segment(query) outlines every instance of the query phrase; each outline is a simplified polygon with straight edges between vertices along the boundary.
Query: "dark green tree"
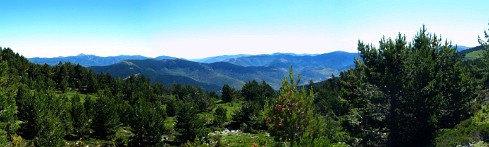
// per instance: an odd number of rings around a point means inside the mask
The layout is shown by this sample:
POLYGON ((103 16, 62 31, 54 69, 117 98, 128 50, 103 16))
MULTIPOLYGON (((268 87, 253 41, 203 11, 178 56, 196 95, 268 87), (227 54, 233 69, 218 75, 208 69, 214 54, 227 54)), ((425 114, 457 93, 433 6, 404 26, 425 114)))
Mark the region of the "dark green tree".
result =
POLYGON ((161 141, 161 137, 165 131, 164 120, 164 110, 162 110, 161 105, 156 104, 152 104, 141 98, 137 102, 134 110, 134 114, 132 120, 130 124, 132 131, 135 135, 131 139, 131 144, 134 146, 154 146, 161 141))
POLYGON ((224 108, 220 106, 218 107, 217 107, 214 113, 215 119, 215 123, 217 127, 219 127, 224 123, 228 121, 227 114, 227 109, 224 108))
POLYGON ((66 144, 65 143, 63 139, 64 135, 64 131, 62 127, 61 121, 58 116, 57 116, 50 111, 48 110, 43 110, 46 112, 40 112, 42 113, 39 119, 38 118, 39 131, 36 136, 34 140, 35 145, 38 146, 63 146, 66 144))
POLYGON ((314 96, 312 88, 308 94, 304 88, 300 90, 298 89, 298 85, 300 82, 300 75, 296 82, 294 76, 293 71, 291 66, 290 71, 289 78, 284 78, 278 97, 275 100, 266 111, 266 121, 269 128, 270 135, 274 136, 274 140, 282 142, 286 141, 295 142, 300 142, 300 138, 308 131, 307 128, 314 118, 313 117, 313 104, 314 96))
POLYGON ((193 141, 197 136, 202 135, 203 135, 204 123, 205 123, 203 119, 198 116, 198 106, 195 104, 191 102, 183 102, 183 103, 177 113, 176 120, 175 131, 178 132, 177 139, 182 143, 186 142, 187 141, 193 141))
POLYGON ((234 88, 230 87, 228 84, 224 84, 223 88, 222 86, 221 99, 225 102, 229 102, 233 101, 234 98, 235 100, 235 92, 234 88))
POLYGON ((252 81, 247 83, 243 85, 243 86, 241 90, 241 94, 244 98, 247 101, 251 101, 258 100, 263 97, 261 97, 261 93, 262 88, 258 83, 258 82, 254 80, 252 81))
POLYGON ((427 33, 424 26, 409 45, 406 41, 405 36, 399 35, 395 40, 382 38, 379 48, 359 42, 358 48, 363 66, 357 66, 357 69, 362 68, 365 72, 367 82, 381 91, 388 103, 388 113, 386 121, 389 132, 388 145, 395 146, 410 145, 421 146, 429 143, 435 130, 439 128, 450 127, 467 117, 468 104, 473 92, 467 84, 460 64, 461 60, 457 55, 456 48, 446 41, 444 43, 435 35, 427 33))
POLYGON ((264 105, 267 99, 271 98, 274 96, 274 92, 273 88, 264 81, 260 85, 257 81, 253 80, 254 81, 249 82, 244 85, 243 86, 241 90, 241 94, 247 102, 248 101, 255 101, 260 103, 260 105, 264 105))
POLYGON ((11 140, 11 138, 15 133, 19 126, 18 120, 16 118, 17 108, 16 104, 15 97, 17 93, 16 88, 8 81, 12 80, 8 73, 8 63, 5 61, 1 61, 0 57, 0 146, 7 146, 11 140))
MULTIPOLYGON (((479 72, 480 72, 482 76, 482 81, 484 85, 485 89, 489 87, 489 35, 487 31, 484 31, 484 36, 482 39, 479 35, 478 40, 479 44, 484 48, 482 56, 482 65, 480 71, 476 71, 479 72)), ((489 32, 489 29, 488 30, 489 32)))
POLYGON ((241 108, 232 118, 232 122, 229 126, 236 129, 240 129, 247 132, 250 132, 262 129, 266 129, 264 127, 263 118, 261 112, 263 110, 262 107, 259 102, 253 101, 246 101, 241 108))
POLYGON ((71 100, 71 106, 72 104, 71 111, 70 111, 72 119, 74 132, 78 137, 83 137, 83 135, 87 133, 88 129, 89 118, 87 116, 85 107, 81 101, 80 95, 76 94, 71 100))
POLYGON ((164 99, 163 101, 165 105, 166 103, 166 111, 168 112, 166 112, 169 117, 172 117, 176 115, 178 108, 179 110, 178 106, 178 102, 174 95, 166 95, 165 97, 164 95, 164 99))
POLYGON ((220 99, 220 98, 217 92, 213 90, 209 92, 207 92, 210 98, 220 99))
POLYGON ((94 134, 101 138, 106 138, 109 136, 114 135, 117 129, 120 125, 120 120, 119 115, 117 112, 116 102, 115 101, 111 94, 106 91, 98 94, 98 98, 95 103, 93 108, 94 114, 93 119, 91 124, 91 128, 94 130, 94 134))

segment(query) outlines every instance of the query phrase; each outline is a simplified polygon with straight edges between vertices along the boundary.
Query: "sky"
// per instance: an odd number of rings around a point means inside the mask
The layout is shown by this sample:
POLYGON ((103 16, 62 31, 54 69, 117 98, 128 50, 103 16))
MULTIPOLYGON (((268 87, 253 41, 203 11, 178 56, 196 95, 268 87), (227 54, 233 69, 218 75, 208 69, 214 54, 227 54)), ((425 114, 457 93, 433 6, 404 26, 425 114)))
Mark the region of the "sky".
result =
POLYGON ((489 29, 489 0, 448 1, 444 0, 371 0, 367 1, 363 0, 0 0, 0 46, 10 48, 26 57, 52 57, 77 55, 82 53, 103 56, 130 55, 140 55, 151 57, 163 55, 191 59, 222 55, 243 54, 297 53, 315 54, 339 51, 356 52, 358 40, 376 45, 383 36, 395 38, 398 33, 406 35, 409 41, 424 24, 428 30, 455 44, 472 47, 478 45, 477 37, 483 35, 483 31, 489 29))

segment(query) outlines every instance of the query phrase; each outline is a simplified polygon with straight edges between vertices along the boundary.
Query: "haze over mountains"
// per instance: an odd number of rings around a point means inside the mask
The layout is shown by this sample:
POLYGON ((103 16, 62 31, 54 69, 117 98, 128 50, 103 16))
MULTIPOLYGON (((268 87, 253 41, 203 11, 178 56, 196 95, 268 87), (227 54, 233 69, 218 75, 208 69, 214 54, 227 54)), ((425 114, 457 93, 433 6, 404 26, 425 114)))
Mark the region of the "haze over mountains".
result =
POLYGON ((273 88, 278 89, 284 76, 287 75, 290 66, 292 66, 296 74, 301 74, 303 83, 310 81, 315 82, 325 80, 333 74, 338 74, 343 70, 350 68, 357 54, 338 51, 324 54, 305 55, 301 55, 289 53, 280 53, 261 55, 226 55, 193 60, 179 59, 174 57, 162 56, 152 58, 141 56, 119 56, 103 57, 92 55, 87 55, 81 54, 77 56, 73 56, 52 58, 30 58, 29 60, 34 63, 55 65, 61 62, 69 62, 92 68, 96 72, 104 72, 120 77, 126 77, 135 74, 142 74, 148 77, 154 82, 161 82, 167 85, 175 83, 197 85, 206 89, 220 89, 224 83, 236 88, 240 88, 244 83, 254 80, 268 82, 273 88))
MULTIPOLYGON (((125 55, 113 56, 103 57, 94 55, 80 54, 76 56, 57 57, 51 58, 43 58, 39 57, 29 58, 28 60, 31 62, 39 64, 43 64, 54 65, 59 64, 59 62, 65 63, 66 62, 70 62, 75 64, 79 64, 86 67, 93 66, 102 66, 114 64, 120 62, 124 60, 141 60, 148 59, 150 58, 138 55, 125 55)), ((174 57, 164 56, 159 56, 154 59, 174 59, 174 57)))
MULTIPOLYGON (((292 66, 296 74, 301 74, 303 84, 309 81, 317 82, 322 81, 328 78, 352 67, 354 59, 358 54, 339 51, 327 53, 321 54, 302 55, 290 53, 280 53, 256 55, 249 55, 243 54, 218 56, 199 59, 181 59, 174 57, 164 56, 160 56, 153 58, 136 55, 128 56, 127 55, 103 57, 92 55, 81 54, 76 56, 49 58, 30 58, 29 60, 34 63, 54 65, 60 62, 69 62, 92 68, 96 72, 104 72, 120 77, 126 77, 135 74, 143 74, 154 82, 160 82, 166 85, 170 85, 175 83, 184 84, 196 85, 209 90, 217 90, 221 88, 223 84, 228 84, 233 87, 239 88, 247 82, 254 80, 268 82, 274 89, 278 89, 284 76, 288 74, 288 69, 292 66)), ((469 49, 469 47, 462 46, 458 46, 456 50, 461 51, 469 49)))

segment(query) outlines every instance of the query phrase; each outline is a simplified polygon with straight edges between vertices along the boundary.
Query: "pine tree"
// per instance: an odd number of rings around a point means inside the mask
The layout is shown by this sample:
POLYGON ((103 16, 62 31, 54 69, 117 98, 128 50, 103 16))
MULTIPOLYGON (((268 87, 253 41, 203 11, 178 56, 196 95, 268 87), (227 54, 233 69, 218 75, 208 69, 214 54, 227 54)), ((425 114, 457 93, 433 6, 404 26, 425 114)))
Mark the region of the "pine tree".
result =
POLYGON ((120 124, 120 119, 116 109, 116 103, 111 94, 106 91, 104 92, 98 93, 99 97, 96 101, 93 108, 91 108, 94 112, 94 116, 91 125, 92 129, 95 131, 95 135, 96 135, 101 138, 106 138, 109 136, 114 135, 116 131, 120 124))
POLYGON ((228 121, 227 114, 227 109, 224 108, 220 106, 218 107, 217 107, 214 114, 215 116, 215 122, 216 126, 220 127, 222 124, 228 121))
MULTIPOLYGON (((489 87, 489 35, 487 31, 484 31, 484 36, 482 39, 479 35, 478 40, 479 44, 484 48, 482 56, 483 65, 482 70, 482 74, 483 78, 482 81, 484 85, 486 88, 489 87), (488 40, 485 40, 486 39, 488 40)), ((488 24, 489 26, 489 23, 488 24)), ((489 29, 488 30, 489 32, 489 29)))
POLYGON ((4 146, 8 145, 19 126, 18 120, 16 118, 17 108, 16 104, 15 99, 16 90, 11 83, 9 83, 10 78, 8 73, 9 67, 8 69, 8 64, 6 61, 2 61, 0 56, 0 146, 4 146))
POLYGON ((132 119, 132 123, 130 123, 131 128, 133 133, 136 134, 132 138, 132 146, 154 146, 161 141, 161 137, 165 131, 164 120, 165 119, 163 114, 165 110, 161 110, 161 105, 155 104, 151 104, 142 98, 137 101, 134 111, 135 111, 132 119))
POLYGON ((282 142, 286 141, 295 142, 299 142, 303 134, 307 132, 308 125, 312 122, 313 118, 313 105, 312 103, 314 99, 313 90, 311 90, 308 94, 305 89, 298 90, 298 84, 300 81, 300 75, 297 81, 294 80, 294 76, 293 71, 291 66, 290 71, 289 78, 284 78, 278 97, 275 101, 267 110, 267 116, 266 121, 269 128, 270 135, 274 136, 275 140, 282 142))
POLYGON ((389 130, 388 145, 396 146, 407 145, 426 145, 430 141, 435 130, 439 128, 450 127, 467 117, 468 107, 468 103, 473 93, 472 89, 467 84, 466 78, 460 65, 461 60, 457 55, 456 48, 447 41, 443 42, 438 37, 427 32, 424 26, 409 45, 406 41, 405 36, 399 35, 395 40, 382 38, 379 48, 359 42, 358 48, 362 61, 362 66, 357 66, 357 70, 364 70, 367 82, 381 91, 385 99, 385 104, 388 108, 386 123, 389 130))
POLYGON ((63 127, 59 127, 62 125, 61 121, 58 116, 57 116, 50 111, 48 110, 44 110, 43 114, 39 117, 37 124, 39 125, 39 131, 36 136, 37 136, 34 140, 36 146, 64 146, 65 144, 63 139, 64 135, 63 127))
POLYGON ((82 137, 87 130, 89 120, 86 114, 86 110, 84 105, 82 104, 81 100, 80 95, 76 94, 71 100, 71 105, 72 105, 70 113, 72 118, 74 132, 77 136, 82 137))
POLYGON ((187 141, 193 141, 197 136, 202 135, 203 131, 204 124, 204 120, 198 116, 198 107, 194 104, 190 102, 183 102, 183 103, 177 113, 175 129, 177 133, 178 131, 177 139, 181 142, 183 143, 187 141))
POLYGON ((233 101, 234 97, 235 99, 234 95, 235 91, 234 93, 234 89, 227 84, 224 84, 222 90, 221 95, 221 99, 225 102, 229 102, 233 101))

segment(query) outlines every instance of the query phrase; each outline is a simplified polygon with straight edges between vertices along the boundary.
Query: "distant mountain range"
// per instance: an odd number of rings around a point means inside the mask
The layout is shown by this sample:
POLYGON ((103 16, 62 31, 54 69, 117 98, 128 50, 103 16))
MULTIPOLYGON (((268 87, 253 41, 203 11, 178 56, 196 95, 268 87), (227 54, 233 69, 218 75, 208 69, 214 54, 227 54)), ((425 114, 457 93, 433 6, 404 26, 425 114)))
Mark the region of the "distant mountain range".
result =
POLYGON ((458 45, 456 49, 458 52, 462 52, 460 51, 466 50, 471 48, 473 47, 470 47, 458 45))
MULTIPOLYGON (((60 62, 64 63, 66 62, 70 62, 75 64, 79 64, 86 67, 93 66, 103 66, 110 65, 126 60, 143 60, 148 59, 150 58, 138 55, 128 55, 112 56, 104 57, 93 55, 80 54, 76 56, 57 57, 51 58, 41 58, 37 57, 28 59, 29 61, 34 63, 41 64, 55 65, 59 63, 60 62)), ((175 59, 175 57, 164 56, 161 56, 154 58, 159 60, 164 59, 175 59)))
MULTIPOLYGON (((339 72, 352 68, 354 58, 358 57, 358 53, 352 53, 338 51, 324 54, 301 55, 288 53, 281 53, 258 55, 248 55, 244 54, 236 55, 228 55, 189 60, 166 56, 160 56, 155 58, 151 58, 142 56, 119 56, 103 57, 81 54, 77 56, 73 56, 52 58, 29 58, 32 63, 55 65, 61 62, 69 62, 92 68, 96 72, 104 72, 120 77, 126 77, 135 74, 141 74, 146 76, 154 82, 161 82, 166 85, 170 85, 174 83, 196 85, 208 90, 219 90, 223 84, 228 84, 236 88, 241 88, 242 85, 249 81, 255 80, 259 81, 263 80, 269 83, 274 89, 278 89, 281 85, 281 81, 288 73, 289 67, 292 66, 296 74, 301 74, 303 84, 309 81, 319 82, 327 79, 333 74, 337 75, 339 72)), ((464 55, 471 51, 479 49, 462 46, 458 46, 456 49, 464 55)))
POLYGON ((219 62, 235 58, 250 56, 252 55, 243 54, 239 54, 237 55, 226 55, 210 57, 198 59, 191 59, 191 61, 205 63, 210 63, 219 62))
POLYGON ((165 56, 161 56, 156 58, 150 58, 142 56, 124 56, 102 57, 91 55, 83 55, 54 58, 34 58, 28 59, 32 62, 42 64, 46 63, 52 65, 58 64, 60 62, 70 62, 84 66, 88 66, 96 72, 104 72, 120 77, 126 77, 135 74, 142 74, 149 78, 154 82, 161 82, 166 85, 170 85, 174 83, 196 85, 209 90, 219 90, 224 84, 228 84, 236 88, 241 88, 242 85, 249 81, 255 80, 260 81, 264 80, 277 90, 281 86, 281 81, 288 73, 289 67, 292 66, 296 74, 301 74, 303 83, 310 81, 318 82, 326 79, 333 74, 337 75, 341 71, 349 68, 353 65, 353 61, 357 54, 337 51, 329 53, 313 55, 301 55, 286 53, 279 53, 264 55, 227 55, 194 60, 192 61, 165 56))
POLYGON ((351 53, 340 51, 328 53, 323 54, 311 55, 302 55, 282 53, 278 53, 267 55, 244 56, 244 57, 233 58, 223 61, 237 65, 246 66, 259 66, 274 67, 287 68, 290 66, 300 69, 305 68, 328 68, 339 69, 348 68, 352 64, 355 57, 357 57, 357 53, 351 53))

